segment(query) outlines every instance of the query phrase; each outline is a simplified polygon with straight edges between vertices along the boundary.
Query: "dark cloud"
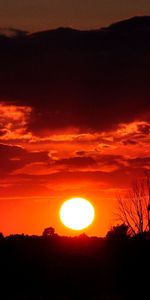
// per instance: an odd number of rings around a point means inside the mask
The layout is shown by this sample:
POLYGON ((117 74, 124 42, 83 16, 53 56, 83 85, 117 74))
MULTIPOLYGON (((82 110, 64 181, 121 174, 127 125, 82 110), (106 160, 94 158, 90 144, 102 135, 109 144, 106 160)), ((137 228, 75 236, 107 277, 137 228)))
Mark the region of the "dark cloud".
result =
POLYGON ((125 145, 134 145, 138 144, 138 141, 131 139, 126 139, 125 141, 124 139, 122 143, 125 145))
POLYGON ((150 19, 138 18, 124 23, 124 26, 118 24, 117 29, 109 27, 108 29, 93 31, 80 31, 69 29, 61 29, 48 31, 26 36, 25 38, 7 39, 0 39, 0 46, 1 64, 0 79, 1 83, 0 90, 0 95, 1 99, 18 103, 30 105, 34 108, 32 114, 29 126, 30 131, 34 131, 38 134, 43 133, 45 129, 57 129, 67 127, 78 127, 82 130, 89 130, 93 131, 111 128, 121 122, 127 122, 139 117, 149 110, 150 106, 149 101, 150 87, 149 82, 150 70, 150 66, 148 58, 150 43, 148 37, 147 29, 150 23, 150 19), (144 30, 137 30, 137 25, 142 23, 144 30), (125 34, 125 26, 128 29, 125 34))
POLYGON ((90 167, 94 165, 96 165, 96 161, 93 158, 89 157, 71 157, 73 158, 68 158, 59 160, 55 162, 55 166, 65 166, 67 168, 71 167, 72 168, 83 168, 90 167))
POLYGON ((145 135, 149 135, 150 133, 150 125, 148 124, 140 124, 139 126, 138 124, 138 129, 141 134, 145 135))
POLYGON ((123 163, 125 160, 125 158, 124 157, 120 155, 115 155, 116 154, 112 155, 100 155, 97 160, 98 160, 99 163, 107 163, 108 165, 111 164, 115 164, 119 166, 119 165, 123 165, 123 163))
POLYGON ((88 171, 86 170, 83 172, 76 170, 73 171, 65 170, 53 174, 45 175, 19 175, 20 182, 23 183, 27 181, 25 180, 28 180, 28 184, 35 185, 39 184, 40 185, 46 186, 49 185, 49 188, 53 188, 55 185, 58 186, 58 184, 68 186, 68 184, 74 183, 76 184, 80 183, 82 186, 82 183, 86 182, 88 187, 88 183, 92 183, 96 184, 96 189, 101 189, 102 185, 105 189, 109 188, 128 187, 131 182, 132 182, 132 177, 133 179, 137 178, 138 174, 141 174, 141 170, 136 171, 132 173, 130 169, 125 167, 123 171, 123 169, 119 169, 111 172, 95 171, 88 171))
POLYGON ((3 128, 2 130, 0 127, 0 137, 2 137, 8 132, 3 128))
POLYGON ((49 160, 48 153, 43 151, 41 152, 29 152, 21 147, 17 146, 12 146, 1 144, 0 145, 0 175, 6 175, 10 173, 15 170, 19 169, 23 167, 27 164, 33 163, 36 162, 49 162, 49 160))
POLYGON ((128 160, 128 161, 130 168, 135 168, 139 169, 137 168, 141 169, 139 168, 143 169, 141 168, 145 169, 144 168, 146 169, 150 169, 150 157, 139 157, 132 159, 128 160))
POLYGON ((16 37, 14 38, 21 37, 25 37, 28 33, 29 32, 18 29, 10 27, 1 27, 0 30, 0 35, 3 35, 9 37, 16 37))
POLYGON ((62 168, 65 170, 84 170, 85 172, 89 170, 89 168, 94 170, 98 169, 96 170, 102 171, 104 168, 106 173, 110 172, 110 174, 113 170, 114 169, 124 169, 125 164, 127 164, 127 162, 125 158, 123 156, 119 155, 99 155, 94 157, 87 156, 86 152, 81 154, 83 155, 81 156, 73 157, 69 158, 61 159, 55 161, 55 159, 51 164, 51 165, 55 166, 57 170, 59 170, 61 173, 62 168))
POLYGON ((86 155, 86 151, 76 151, 76 155, 78 156, 82 156, 86 155))

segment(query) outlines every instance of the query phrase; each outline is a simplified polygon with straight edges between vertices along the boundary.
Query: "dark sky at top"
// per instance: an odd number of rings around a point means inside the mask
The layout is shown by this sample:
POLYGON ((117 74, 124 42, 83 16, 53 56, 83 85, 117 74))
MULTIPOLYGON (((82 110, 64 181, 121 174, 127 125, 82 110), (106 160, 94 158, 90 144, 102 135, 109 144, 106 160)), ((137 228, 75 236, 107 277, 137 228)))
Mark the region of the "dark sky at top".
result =
POLYGON ((55 28, 61 26, 68 26, 85 29, 91 28, 95 28, 105 26, 109 24, 118 20, 128 18, 132 16, 139 15, 150 15, 150 0, 112 0, 51 0, 27 0, 23 1, 17 0, 0 0, 0 27, 13 27, 27 30, 31 31, 42 30, 50 28, 55 28))

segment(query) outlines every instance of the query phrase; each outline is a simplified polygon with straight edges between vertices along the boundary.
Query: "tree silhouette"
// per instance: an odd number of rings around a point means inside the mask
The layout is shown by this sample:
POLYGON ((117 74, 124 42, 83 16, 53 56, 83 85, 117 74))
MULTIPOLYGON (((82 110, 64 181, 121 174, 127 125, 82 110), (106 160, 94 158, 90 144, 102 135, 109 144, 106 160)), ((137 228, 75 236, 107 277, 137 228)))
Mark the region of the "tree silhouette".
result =
POLYGON ((2 232, 0 232, 0 240, 4 239, 4 236, 2 232))
POLYGON ((108 232, 106 236, 107 239, 124 239, 128 237, 129 236, 128 233, 128 227, 127 225, 123 223, 123 224, 115 226, 112 227, 108 232))
POLYGON ((132 235, 145 232, 150 232, 150 179, 147 173, 146 172, 144 179, 135 180, 125 196, 123 196, 119 194, 117 195, 118 207, 118 211, 117 216, 119 220, 120 221, 127 225, 132 235))
POLYGON ((53 237, 55 234, 55 229, 52 227, 47 227, 49 228, 45 228, 42 235, 44 236, 48 236, 53 237))

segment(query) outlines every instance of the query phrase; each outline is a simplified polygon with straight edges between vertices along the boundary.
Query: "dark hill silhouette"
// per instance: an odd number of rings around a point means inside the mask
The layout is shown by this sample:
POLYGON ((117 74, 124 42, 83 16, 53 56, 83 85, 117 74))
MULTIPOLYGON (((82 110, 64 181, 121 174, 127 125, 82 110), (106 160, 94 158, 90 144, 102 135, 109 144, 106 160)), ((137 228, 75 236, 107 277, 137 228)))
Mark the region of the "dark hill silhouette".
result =
MULTIPOLYGON (((74 41, 72 45, 77 49, 83 49, 87 51, 92 50, 98 51, 101 49, 105 48, 104 45, 107 39, 108 45, 113 45, 113 41, 111 40, 111 36, 115 33, 120 35, 122 32, 123 36, 125 32, 130 38, 130 35, 135 33, 140 35, 141 33, 146 34, 150 33, 150 16, 145 16, 141 17, 134 17, 130 19, 125 20, 114 23, 107 27, 95 30, 90 30, 84 31, 71 28, 66 28, 62 27, 55 29, 33 33, 34 34, 27 34, 27 32, 22 31, 18 29, 10 29, 15 35, 6 38, 5 35, 5 40, 11 39, 14 43, 14 39, 16 43, 11 44, 15 46, 19 45, 19 41, 20 39, 20 47, 23 37, 26 45, 31 46, 31 45, 37 47, 37 45, 42 48, 44 43, 52 49, 62 46, 66 49, 70 50, 70 43, 74 41), (108 40, 110 37, 110 43, 108 40)), ((0 36, 4 38, 5 30, 0 36)), ((61 47, 56 50, 61 51, 61 47)), ((7 49, 7 43, 6 46, 7 49)))
MULTIPOLYGON (((106 50, 112 51, 115 46, 118 47, 117 40, 113 40, 115 34, 123 35, 126 34, 126 43, 122 46, 126 46, 128 49, 128 37, 130 42, 131 35, 135 34, 135 40, 139 39, 138 38, 138 34, 141 38, 141 32, 145 37, 145 44, 149 45, 147 39, 149 40, 147 34, 150 33, 150 16, 146 16, 142 17, 136 17, 111 24, 110 26, 97 30, 90 30, 86 31, 69 28, 65 28, 61 27, 56 29, 33 33, 34 34, 28 34, 22 30, 12 29, 14 34, 13 36, 7 37, 3 34, 0 34, 0 44, 1 40, 5 41, 5 51, 11 52, 10 44, 11 42, 12 52, 16 47, 16 51, 24 51, 24 47, 26 46, 26 53, 30 53, 30 55, 35 47, 38 52, 40 51, 49 50, 53 51, 54 49, 61 53, 62 49, 70 51, 84 50, 86 52, 92 51, 97 52, 101 51, 106 50)), ((144 45, 141 45, 141 48, 144 48, 144 45)), ((42 52, 40 52, 40 53, 42 57, 42 52)))
POLYGON ((139 16, 135 16, 135 17, 129 19, 123 20, 122 20, 119 22, 111 24, 110 26, 105 29, 107 30, 120 31, 129 33, 138 32, 150 32, 150 16, 142 16, 144 17, 139 16))

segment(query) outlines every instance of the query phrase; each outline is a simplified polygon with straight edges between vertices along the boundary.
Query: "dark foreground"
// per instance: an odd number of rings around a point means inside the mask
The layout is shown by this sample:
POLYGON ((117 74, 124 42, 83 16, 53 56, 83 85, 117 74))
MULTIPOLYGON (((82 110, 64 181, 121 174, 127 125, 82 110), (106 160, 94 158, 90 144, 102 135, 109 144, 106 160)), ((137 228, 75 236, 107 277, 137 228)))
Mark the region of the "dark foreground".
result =
POLYGON ((150 240, 143 237, 138 237, 130 239, 115 239, 89 238, 83 235, 77 238, 71 238, 55 236, 51 237, 21 236, 16 235, 0 239, 0 256, 1 294, 0 299, 31 300, 78 300, 82 299, 99 300, 99 299, 106 300, 135 299, 139 298, 143 299, 149 295, 150 250, 150 240))

